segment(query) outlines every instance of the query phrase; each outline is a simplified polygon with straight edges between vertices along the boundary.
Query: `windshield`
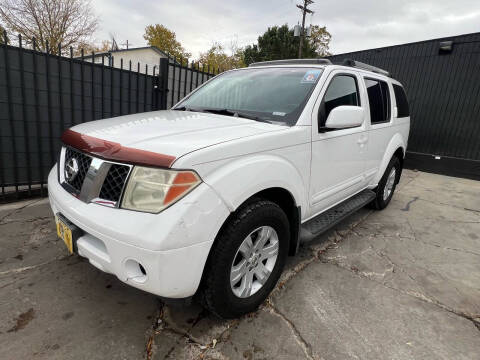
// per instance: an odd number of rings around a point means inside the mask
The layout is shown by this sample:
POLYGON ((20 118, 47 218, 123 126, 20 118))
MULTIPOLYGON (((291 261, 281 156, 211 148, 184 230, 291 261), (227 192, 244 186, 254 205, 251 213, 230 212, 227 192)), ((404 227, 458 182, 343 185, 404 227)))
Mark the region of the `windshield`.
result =
POLYGON ((249 118, 254 120, 291 125, 295 124, 323 70, 319 68, 263 68, 261 69, 249 69, 227 72, 213 79, 174 108, 178 110, 185 110, 214 112, 227 115, 249 118))

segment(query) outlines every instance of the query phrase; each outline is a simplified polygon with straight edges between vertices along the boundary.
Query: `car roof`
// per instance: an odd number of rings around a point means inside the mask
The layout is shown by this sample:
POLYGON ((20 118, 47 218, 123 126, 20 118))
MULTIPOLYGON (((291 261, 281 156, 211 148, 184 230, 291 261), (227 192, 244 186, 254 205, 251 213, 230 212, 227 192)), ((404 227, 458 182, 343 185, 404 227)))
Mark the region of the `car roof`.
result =
POLYGON ((356 67, 330 63, 331 64, 313 63, 292 63, 284 62, 286 63, 269 64, 269 62, 265 62, 265 64, 261 63, 256 63, 249 66, 245 68, 233 69, 234 70, 258 69, 271 68, 316 68, 334 70, 343 70, 356 72, 365 76, 373 77, 394 83, 403 86, 400 82, 390 76, 369 70, 356 67))

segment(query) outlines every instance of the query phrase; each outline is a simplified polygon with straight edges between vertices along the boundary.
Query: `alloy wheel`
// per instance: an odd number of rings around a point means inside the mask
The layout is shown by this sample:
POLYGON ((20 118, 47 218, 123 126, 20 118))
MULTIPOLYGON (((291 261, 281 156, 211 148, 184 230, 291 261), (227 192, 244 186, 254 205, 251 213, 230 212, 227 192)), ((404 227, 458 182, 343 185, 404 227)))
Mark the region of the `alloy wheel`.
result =
POLYGON ((269 278, 277 260, 279 248, 279 240, 277 232, 271 226, 263 226, 254 230, 244 239, 236 253, 231 268, 230 278, 231 288, 233 292, 237 297, 246 298, 254 294, 262 288, 269 278))
POLYGON ((384 189, 383 196, 383 200, 386 201, 389 197, 391 194, 395 183, 396 177, 396 170, 394 166, 391 170, 386 182, 384 189))

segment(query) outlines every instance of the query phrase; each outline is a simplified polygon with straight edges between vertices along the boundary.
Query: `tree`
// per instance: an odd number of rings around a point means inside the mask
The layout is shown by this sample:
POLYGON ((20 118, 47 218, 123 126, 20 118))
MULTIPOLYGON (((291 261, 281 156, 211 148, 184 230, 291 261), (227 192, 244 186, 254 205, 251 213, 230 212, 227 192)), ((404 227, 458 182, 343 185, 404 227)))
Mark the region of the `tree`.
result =
MULTIPOLYGON (((0 25, 0 45, 4 44, 5 40, 5 28, 0 25)), ((7 45, 9 42, 9 40, 7 36, 7 45)))
POLYGON ((13 32, 21 34, 27 40, 36 39, 39 49, 46 50, 47 41, 51 52, 56 54, 58 49, 58 45, 61 44, 66 48, 88 40, 92 34, 97 29, 98 21, 94 14, 89 0, 0 0, 0 17, 8 29, 13 32))
POLYGON ((85 55, 91 55, 92 52, 96 53, 105 52, 112 50, 112 42, 108 40, 103 40, 100 45, 99 45, 92 43, 87 42, 83 43, 83 42, 78 44, 74 49, 74 56, 79 56, 81 55, 81 51, 83 48, 84 54, 85 55))
MULTIPOLYGON (((271 27, 262 35, 258 37, 258 43, 247 46, 244 50, 244 58, 247 65, 253 62, 284 59, 293 59, 298 57, 299 37, 295 37, 293 29, 289 29, 288 24, 281 26, 275 26, 271 27)), ((324 55, 327 50, 331 35, 327 32, 325 27, 321 28, 312 27, 312 35, 315 34, 315 36, 308 39, 304 44, 302 53, 304 58, 315 58, 324 55)))
POLYGON ((249 45, 245 47, 243 51, 243 55, 244 61, 247 66, 253 62, 262 61, 260 58, 260 51, 257 44, 252 44, 254 45, 249 45))
POLYGON ((217 42, 214 42, 211 48, 206 52, 201 53, 198 61, 201 67, 203 66, 207 67, 210 66, 212 70, 211 71, 219 69, 224 70, 228 70, 245 66, 243 59, 243 50, 235 46, 232 46, 232 55, 227 54, 223 45, 217 42))
POLYGON ((148 25, 145 29, 144 39, 147 41, 148 45, 157 47, 161 50, 170 54, 171 55, 176 57, 177 59, 181 57, 185 59, 191 58, 191 53, 186 52, 186 51, 182 46, 180 42, 176 40, 176 34, 164 26, 160 24, 153 25, 148 25))
POLYGON ((314 49, 318 56, 322 57, 332 55, 329 51, 329 44, 331 40, 331 34, 327 31, 325 26, 321 27, 317 25, 312 25, 311 35, 308 40, 312 47, 314 49))

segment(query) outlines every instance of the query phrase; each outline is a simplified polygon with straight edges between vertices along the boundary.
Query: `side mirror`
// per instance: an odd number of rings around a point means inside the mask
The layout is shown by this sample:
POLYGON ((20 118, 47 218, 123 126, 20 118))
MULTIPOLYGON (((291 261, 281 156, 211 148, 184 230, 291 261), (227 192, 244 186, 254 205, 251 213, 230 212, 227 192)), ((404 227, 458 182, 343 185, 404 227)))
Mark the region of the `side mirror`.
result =
POLYGON ((355 127, 359 126, 363 123, 364 119, 364 109, 358 106, 341 105, 332 109, 329 115, 325 124, 325 128, 330 129, 341 129, 355 127))

